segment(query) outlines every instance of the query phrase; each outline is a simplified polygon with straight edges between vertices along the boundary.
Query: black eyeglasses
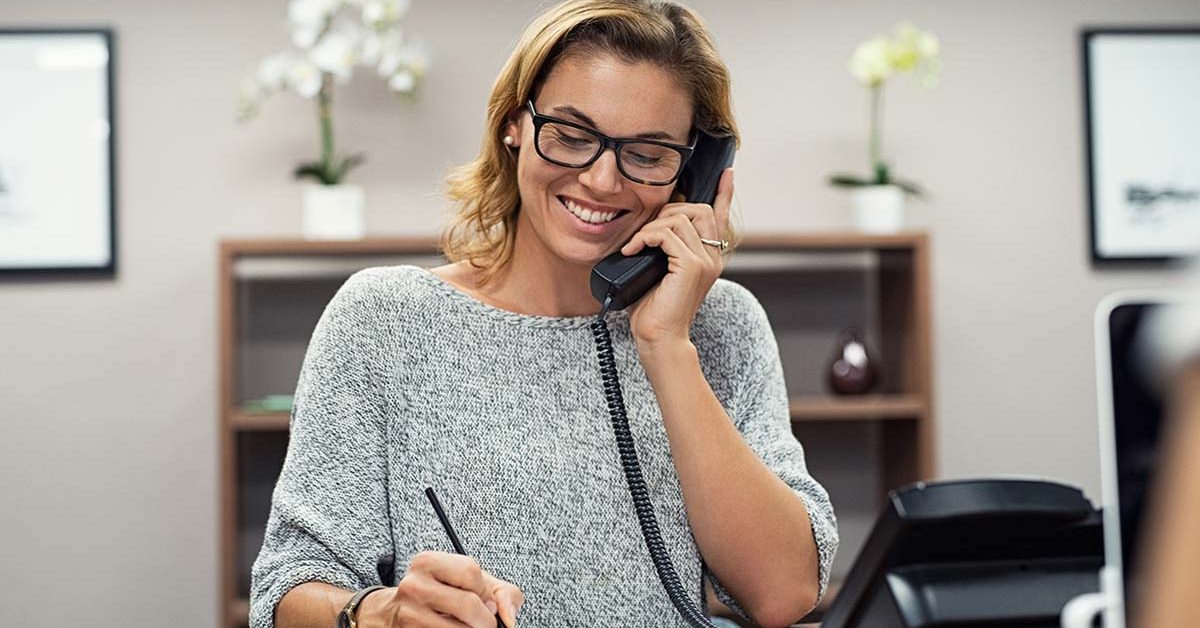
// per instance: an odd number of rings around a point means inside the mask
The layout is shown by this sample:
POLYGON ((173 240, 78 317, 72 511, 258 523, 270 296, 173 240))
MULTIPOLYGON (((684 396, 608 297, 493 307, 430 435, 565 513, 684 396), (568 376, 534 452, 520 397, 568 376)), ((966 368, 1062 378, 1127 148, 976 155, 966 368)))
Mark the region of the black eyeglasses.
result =
POLYGON ((531 100, 527 100, 527 106, 532 116, 534 127, 534 144, 538 155, 550 163, 571 168, 584 168, 596 161, 606 149, 613 148, 618 168, 623 176, 638 183, 660 186, 671 184, 677 179, 693 152, 698 135, 694 133, 689 146, 646 139, 624 139, 612 138, 579 124, 537 113, 531 100))

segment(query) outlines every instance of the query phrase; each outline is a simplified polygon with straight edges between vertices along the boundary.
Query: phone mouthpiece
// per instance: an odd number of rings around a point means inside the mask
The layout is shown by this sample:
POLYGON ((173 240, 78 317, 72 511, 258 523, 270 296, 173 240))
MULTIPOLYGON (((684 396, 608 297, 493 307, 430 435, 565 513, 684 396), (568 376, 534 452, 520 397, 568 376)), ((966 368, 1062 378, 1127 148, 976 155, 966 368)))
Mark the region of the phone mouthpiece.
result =
POLYGON ((668 256, 660 249, 653 247, 645 247, 629 257, 617 251, 602 260, 593 267, 590 279, 590 287, 593 297, 599 302, 611 301, 604 311, 622 310, 635 302, 662 280, 668 274, 668 256))

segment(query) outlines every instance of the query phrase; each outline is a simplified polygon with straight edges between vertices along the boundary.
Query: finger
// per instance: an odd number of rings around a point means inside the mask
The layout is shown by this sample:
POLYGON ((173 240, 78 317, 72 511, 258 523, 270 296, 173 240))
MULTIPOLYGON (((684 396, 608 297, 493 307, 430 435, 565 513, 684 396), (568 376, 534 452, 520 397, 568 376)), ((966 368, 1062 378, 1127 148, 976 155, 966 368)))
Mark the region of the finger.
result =
POLYGON ((704 204, 671 204, 658 217, 665 218, 679 214, 686 215, 695 227, 700 237, 719 240, 724 232, 718 228, 718 223, 714 208, 704 204))
POLYGON ((523 605, 523 601, 519 603, 515 602, 507 602, 500 607, 500 616, 504 624, 508 628, 514 628, 517 624, 517 616, 520 610, 523 605))
POLYGON ((514 601, 508 599, 498 602, 498 614, 505 627, 510 628, 516 626, 516 614, 521 606, 514 601))
POLYGON ((724 239, 728 232, 729 220, 734 189, 734 168, 727 168, 723 173, 718 188, 718 192, 713 204, 715 220, 718 229, 712 239, 724 239))
MULTIPOLYGON (((403 625, 429 626, 439 628, 475 628, 473 625, 464 623, 454 617, 441 614, 431 609, 425 608, 413 613, 409 622, 403 625)), ((494 624, 488 627, 489 628, 494 628, 494 624)))
POLYGON ((690 217, 683 213, 677 213, 670 217, 657 219, 648 223, 642 227, 641 232, 644 233, 659 229, 665 229, 675 231, 685 243, 694 244, 693 251, 699 252, 701 244, 697 230, 690 217))
POLYGON ((670 225, 664 223, 646 224, 628 243, 621 248, 621 252, 627 256, 631 256, 641 251, 647 247, 659 247, 664 234, 671 231, 670 225))
POLYGON ((478 562, 471 557, 441 552, 423 552, 414 557, 411 567, 425 572, 440 582, 471 592, 484 599, 487 595, 487 588, 483 576, 483 571, 478 562))
POLYGON ((679 260, 690 260, 702 262, 676 232, 666 227, 659 227, 647 232, 643 232, 640 239, 645 246, 658 247, 668 255, 669 261, 668 270, 674 272, 680 271, 679 260))
POLYGON ((677 235, 687 246, 692 252, 698 256, 706 256, 708 247, 701 242, 697 226, 689 215, 681 213, 667 219, 665 226, 677 235))
POLYGON ((434 613, 454 621, 454 625, 491 628, 495 626, 494 613, 488 610, 483 599, 477 594, 440 581, 426 571, 416 571, 405 578, 401 584, 405 587, 407 603, 401 606, 401 619, 410 619, 425 612, 434 613))
POLYGON ((714 213, 712 207, 705 205, 699 205, 689 212, 680 211, 677 215, 688 217, 688 223, 669 223, 668 226, 699 256, 717 263, 721 261, 721 253, 719 248, 701 242, 701 238, 714 239, 719 239, 714 213))
POLYGON ((621 248, 621 252, 627 256, 635 254, 646 246, 657 246, 646 242, 644 235, 653 231, 663 229, 675 232, 686 245, 697 255, 707 256, 707 252, 701 250, 706 246, 699 240, 700 236, 687 214, 683 213, 676 213, 669 217, 656 219, 643 226, 633 239, 621 248))
MULTIPOLYGON (((719 248, 703 243, 696 224, 683 213, 678 213, 667 219, 663 219, 655 228, 665 228, 676 234, 691 252, 696 260, 700 262, 706 272, 714 272, 718 274, 723 267, 723 262, 719 248)), ((706 209, 711 218, 711 209, 706 206, 700 206, 706 209)))
POLYGON ((473 628, 495 628, 495 613, 488 608, 484 601, 477 594, 470 592, 438 582, 432 582, 425 592, 425 599, 429 608, 449 618, 473 628))
POLYGON ((496 601, 500 616, 506 626, 511 627, 516 626, 516 614, 524 603, 524 596, 520 589, 511 584, 496 580, 498 584, 492 591, 492 599, 496 601))

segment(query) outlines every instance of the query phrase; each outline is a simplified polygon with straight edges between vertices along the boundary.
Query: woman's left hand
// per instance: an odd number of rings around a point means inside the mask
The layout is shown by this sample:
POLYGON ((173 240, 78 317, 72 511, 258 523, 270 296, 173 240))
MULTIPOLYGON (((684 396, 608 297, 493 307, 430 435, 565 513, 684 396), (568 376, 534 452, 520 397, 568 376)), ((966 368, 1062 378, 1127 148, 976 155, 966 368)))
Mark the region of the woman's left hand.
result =
POLYGON ((630 321, 632 333, 640 348, 666 342, 689 341, 690 326, 701 303, 725 267, 720 248, 700 242, 700 238, 720 240, 726 237, 733 191, 733 171, 730 167, 723 173, 712 205, 697 203, 671 203, 664 206, 657 218, 645 224, 621 250, 624 255, 632 255, 646 246, 660 247, 669 257, 668 273, 660 284, 652 289, 630 308, 630 321))

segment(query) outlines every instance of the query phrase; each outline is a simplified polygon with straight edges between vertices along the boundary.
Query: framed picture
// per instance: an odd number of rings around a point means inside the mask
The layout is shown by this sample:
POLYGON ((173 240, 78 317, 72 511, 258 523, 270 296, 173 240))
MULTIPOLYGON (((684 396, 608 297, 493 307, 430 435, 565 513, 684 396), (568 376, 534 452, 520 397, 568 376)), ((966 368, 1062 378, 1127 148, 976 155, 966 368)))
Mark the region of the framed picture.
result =
POLYGON ((104 28, 65 29, 0 29, 0 70, 4 96, 0 98, 0 275, 61 273, 115 275, 116 269, 114 80, 113 32, 104 28))
POLYGON ((1200 29, 1192 28, 1085 29, 1082 33, 1089 207, 1092 257, 1095 262, 1124 261, 1164 261, 1200 252, 1200 114, 1200 29))

